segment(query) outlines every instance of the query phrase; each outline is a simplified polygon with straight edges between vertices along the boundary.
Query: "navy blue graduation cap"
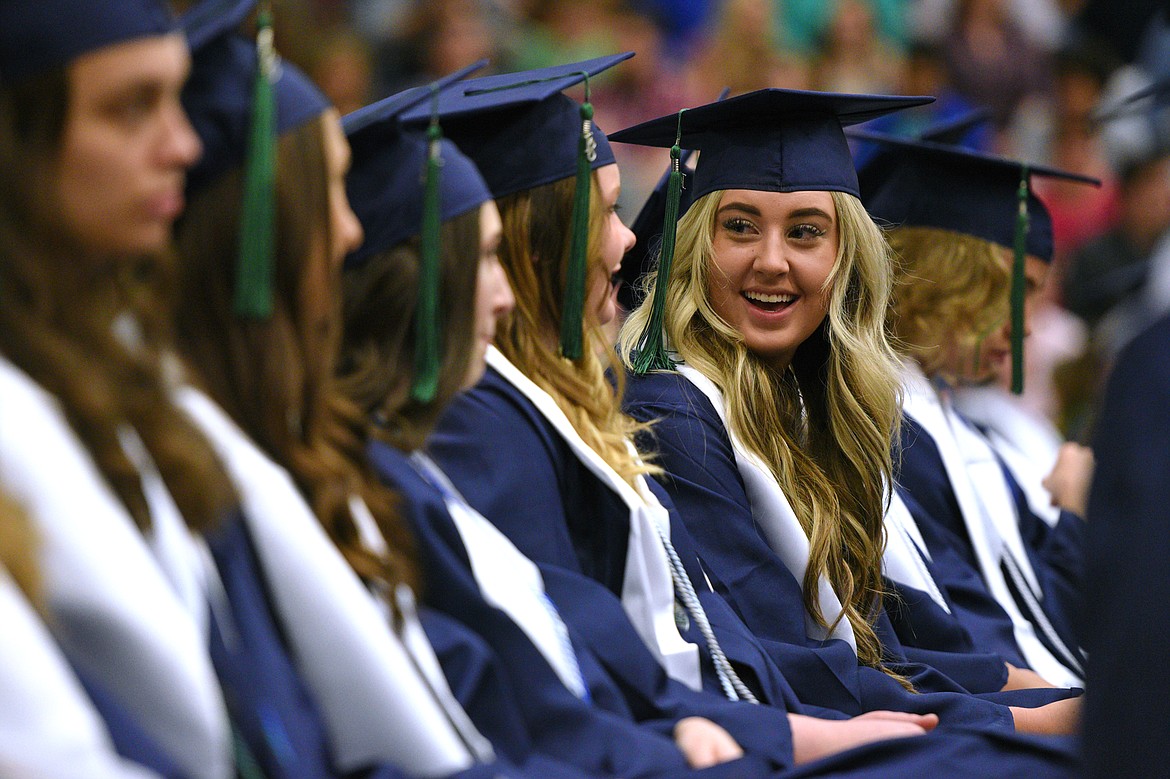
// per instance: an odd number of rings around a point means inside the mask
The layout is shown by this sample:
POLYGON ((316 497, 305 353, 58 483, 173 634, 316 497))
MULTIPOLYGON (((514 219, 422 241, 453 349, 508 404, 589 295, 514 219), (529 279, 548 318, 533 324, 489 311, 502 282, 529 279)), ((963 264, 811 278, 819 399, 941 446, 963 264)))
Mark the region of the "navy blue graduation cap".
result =
POLYGON ((80 55, 115 44, 137 39, 168 34, 176 31, 176 23, 162 0, 3 0, 0 4, 0 75, 4 82, 15 84, 67 65, 80 55))
MULTIPOLYGON (((634 246, 625 254, 617 277, 623 282, 618 291, 618 301, 627 311, 635 308, 641 301, 639 282, 642 276, 650 270, 655 250, 663 233, 664 219, 669 205, 671 176, 674 166, 673 159, 629 226, 636 239, 634 246)), ((694 201, 692 184, 695 169, 688 164, 693 151, 688 149, 679 149, 680 190, 678 194, 677 213, 680 219, 694 201)), ((718 101, 725 100, 730 93, 730 88, 724 88, 718 97, 718 101)))
POLYGON ((863 122, 891 112, 932 102, 934 98, 879 95, 857 95, 781 89, 763 89, 644 122, 611 135, 613 141, 666 148, 679 144, 702 152, 695 174, 694 199, 717 190, 740 189, 782 192, 817 190, 859 194, 856 175, 842 127, 863 122))
MULTIPOLYGON (((561 354, 567 358, 577 360, 583 352, 582 317, 586 290, 590 171, 616 162, 604 133, 594 124, 588 79, 634 55, 630 52, 565 65, 468 80, 439 96, 437 110, 445 131, 476 164, 494 195, 498 198, 575 176, 576 182, 571 233, 569 266, 566 278, 561 327, 561 354), (561 92, 584 81, 586 101, 580 105, 561 92)), ((403 114, 403 122, 414 123, 429 121, 432 111, 422 104, 403 114)))
MULTIPOLYGON (((203 156, 188 174, 188 188, 198 191, 226 171, 242 164, 247 156, 249 135, 255 113, 255 82, 260 63, 256 44, 234 33, 256 4, 256 0, 207 0, 188 11, 180 20, 192 47, 193 59, 192 72, 183 93, 183 104, 203 144, 203 156)), ((282 61, 275 64, 273 130, 277 137, 314 119, 330 107, 328 100, 304 73, 291 64, 282 61)))
POLYGON ((183 16, 182 22, 193 47, 193 70, 183 94, 183 104, 203 144, 203 156, 188 175, 188 191, 198 191, 227 170, 244 163, 244 194, 240 225, 234 305, 237 315, 258 319, 271 317, 275 237, 276 138, 307 123, 331 107, 327 99, 299 69, 278 60, 274 46, 270 2, 261 2, 255 44, 235 35, 235 30, 255 5, 255 0, 205 0, 183 16))
MULTIPOLYGON (((363 226, 365 238, 363 245, 346 257, 345 268, 359 267, 376 254, 422 232, 425 174, 430 154, 427 136, 414 128, 402 128, 400 120, 403 113, 417 106, 427 107, 442 90, 449 89, 468 73, 485 65, 485 60, 427 86, 416 87, 391 96, 349 114, 341 120, 352 150, 352 161, 347 183, 350 204, 363 226)), ((438 149, 441 161, 438 189, 439 221, 443 222, 467 212, 492 199, 492 194, 473 162, 448 139, 443 138, 438 149)))
POLYGON ((634 366, 635 373, 671 368, 672 362, 662 343, 665 294, 673 252, 681 184, 680 147, 701 151, 690 196, 694 200, 712 192, 737 189, 779 192, 812 191, 838 191, 859 196, 859 187, 849 146, 842 128, 898 110, 932 102, 934 98, 831 93, 781 89, 763 89, 643 122, 613 134, 613 141, 671 149, 676 184, 671 182, 665 218, 661 253, 652 309, 634 366))
POLYGON ((359 267, 376 255, 415 235, 420 235, 420 268, 418 277, 412 398, 423 403, 431 401, 437 392, 441 369, 440 316, 440 223, 468 212, 493 198, 475 165, 451 141, 443 139, 436 109, 442 91, 487 62, 482 61, 425 87, 416 88, 387 98, 348 115, 343 121, 354 159, 346 182, 349 200, 365 231, 364 244, 345 258, 346 269, 359 267), (400 116, 419 104, 431 106, 432 116, 426 133, 400 127, 400 116))
POLYGON ((858 132, 853 135, 886 144, 897 163, 875 167, 872 180, 868 169, 862 172, 867 207, 874 218, 896 225, 939 228, 980 238, 1014 251, 1011 300, 1013 344, 1013 392, 1022 392, 1023 368, 1024 258, 1029 254, 1050 262, 1053 246, 1051 217, 1042 202, 1029 189, 1032 176, 1042 176, 1099 185, 1099 181, 1087 176, 943 144, 858 132))

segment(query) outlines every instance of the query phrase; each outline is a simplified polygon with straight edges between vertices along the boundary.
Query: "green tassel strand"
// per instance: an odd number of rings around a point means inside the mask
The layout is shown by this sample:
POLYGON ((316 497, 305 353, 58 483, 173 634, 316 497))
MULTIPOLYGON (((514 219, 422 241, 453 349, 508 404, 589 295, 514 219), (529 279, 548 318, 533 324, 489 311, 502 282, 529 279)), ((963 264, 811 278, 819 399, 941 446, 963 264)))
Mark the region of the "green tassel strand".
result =
POLYGON ((585 102, 581 104, 581 137, 577 139, 577 179, 573 194, 573 215, 569 248, 569 268, 565 272, 565 297, 560 316, 560 356, 572 360, 579 360, 584 349, 585 284, 589 273, 589 211, 590 189, 592 182, 593 161, 597 159, 597 142, 593 138, 593 105, 590 101, 589 74, 583 74, 585 78, 585 102))
POLYGON ((664 344, 664 325, 666 301, 669 278, 675 250, 678 214, 681 196, 682 176, 680 165, 681 122, 683 111, 679 111, 677 140, 670 150, 671 171, 669 176, 661 248, 650 315, 640 340, 641 347, 634 360, 633 372, 640 376, 652 371, 673 369, 675 365, 664 344))
POLYGON ((417 306, 415 316, 414 378, 410 395, 417 403, 428 403, 433 400, 437 392, 441 365, 440 344, 440 317, 439 306, 440 284, 441 220, 440 206, 441 142, 442 134, 436 113, 438 90, 433 93, 434 107, 427 133, 428 151, 425 171, 423 212, 420 242, 420 259, 417 306))
POLYGON ((577 166, 572 216, 570 252, 565 284, 561 326, 560 351, 562 357, 575 361, 582 357, 584 336, 583 329, 583 314, 588 272, 588 240, 592 162, 596 160, 596 145, 592 131, 593 108, 590 101, 588 74, 585 74, 585 101, 581 106, 582 132, 578 143, 577 166))
POLYGON ((234 311, 241 317, 265 320, 273 314, 273 278, 275 243, 275 193, 276 173, 275 150, 275 104, 272 84, 276 66, 271 11, 265 6, 258 15, 257 51, 258 59, 253 94, 253 112, 247 151, 234 295, 234 311))
POLYGON ((1011 390, 1014 395, 1022 394, 1024 387, 1025 272, 1026 243, 1029 226, 1029 217, 1027 209, 1028 187, 1028 168, 1025 164, 1021 170, 1021 177, 1018 193, 1018 210, 1014 240, 1014 250, 1011 286, 1011 340, 1012 362, 1011 390))

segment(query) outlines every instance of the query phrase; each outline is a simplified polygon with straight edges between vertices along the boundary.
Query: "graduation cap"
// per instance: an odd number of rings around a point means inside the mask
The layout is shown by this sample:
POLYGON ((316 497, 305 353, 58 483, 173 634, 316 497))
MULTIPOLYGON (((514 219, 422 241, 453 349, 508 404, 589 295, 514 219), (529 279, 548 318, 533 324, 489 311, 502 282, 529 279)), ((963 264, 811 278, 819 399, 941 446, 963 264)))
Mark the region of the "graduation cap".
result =
POLYGON ((586 290, 590 171, 616 162, 604 133, 594 124, 588 79, 633 56, 632 51, 570 64, 468 80, 440 94, 435 112, 423 104, 403 113, 403 123, 427 123, 436 111, 445 132, 477 166, 496 199, 570 177, 576 176, 569 261, 562 317, 561 355, 574 360, 581 356, 583 345, 582 317, 586 290), (584 81, 586 101, 580 105, 561 92, 584 81))
MULTIPOLYGON (((664 220, 668 204, 670 176, 674 166, 672 161, 629 226, 636 239, 634 246, 625 254, 617 277, 623 282, 618 292, 618 300, 626 310, 631 310, 641 303, 638 286, 639 279, 649 271, 653 256, 652 252, 663 232, 664 220)), ((677 207, 678 218, 685 214, 694 200, 690 183, 693 179, 695 169, 688 165, 693 150, 681 149, 679 159, 679 170, 681 175, 679 199, 677 207)), ((725 100, 730 93, 730 88, 724 88, 718 97, 718 101, 725 100)))
POLYGON ((0 4, 0 80, 14 85, 68 64, 81 55, 112 45, 137 39, 165 35, 176 31, 175 21, 164 3, 159 0, 3 0, 0 4))
POLYGON ((346 185, 350 204, 362 224, 365 235, 364 244, 345 258, 346 269, 361 267, 375 255, 415 235, 421 235, 418 303, 415 313, 415 369, 411 396, 419 402, 429 402, 437 392, 441 363, 439 295, 440 291, 440 223, 468 212, 493 198, 475 165, 451 141, 444 139, 435 113, 426 133, 400 127, 401 114, 417 105, 431 104, 433 110, 442 91, 487 62, 482 61, 425 87, 419 87, 389 97, 346 116, 342 121, 354 155, 346 185))
POLYGON ((192 74, 183 92, 183 105, 203 143, 204 155, 188 175, 188 191, 197 192, 229 169, 244 163, 244 192, 234 305, 237 315, 263 320, 271 315, 275 236, 276 138, 307 123, 331 107, 327 99, 305 74, 290 64, 278 60, 274 46, 269 2, 262 2, 257 21, 256 41, 251 43, 234 32, 255 5, 255 0, 205 0, 186 14, 181 21, 193 46, 192 74))
POLYGON ((873 217, 894 225, 933 227, 981 238, 1014 251, 1011 299, 1013 367, 1013 392, 1022 393, 1023 365, 1024 257, 1030 254, 1048 262, 1052 256, 1053 245, 1051 217, 1042 202, 1029 189, 1033 175, 1099 185, 1099 181, 1091 177, 998 156, 927 141, 904 139, 872 133, 855 132, 850 135, 886 144, 896 163, 862 171, 867 207, 873 217))
MULTIPOLYGON (((813 191, 838 191, 859 196, 859 188, 850 150, 842 128, 895 111, 932 102, 934 98, 832 93, 782 89, 763 89, 644 122, 613 134, 613 141, 669 148, 677 169, 681 146, 702 151, 694 176, 692 199, 697 199, 711 192, 736 189, 778 192, 813 191)), ((665 291, 672 261, 677 217, 678 194, 668 201, 653 307, 634 366, 635 373, 671 367, 672 363, 662 343, 665 291)))

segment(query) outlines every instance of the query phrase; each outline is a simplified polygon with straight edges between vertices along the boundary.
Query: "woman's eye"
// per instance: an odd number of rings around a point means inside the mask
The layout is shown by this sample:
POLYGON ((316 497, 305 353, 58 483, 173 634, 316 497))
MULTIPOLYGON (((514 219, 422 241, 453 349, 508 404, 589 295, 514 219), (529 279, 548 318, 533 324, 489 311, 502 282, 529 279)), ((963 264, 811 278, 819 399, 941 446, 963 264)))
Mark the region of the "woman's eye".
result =
POLYGON ((723 222, 723 227, 728 231, 735 234, 744 234, 754 229, 751 222, 742 218, 729 218, 723 222))
POLYGON ((789 229, 789 237, 798 240, 809 240, 826 235, 826 230, 812 224, 798 224, 789 229))

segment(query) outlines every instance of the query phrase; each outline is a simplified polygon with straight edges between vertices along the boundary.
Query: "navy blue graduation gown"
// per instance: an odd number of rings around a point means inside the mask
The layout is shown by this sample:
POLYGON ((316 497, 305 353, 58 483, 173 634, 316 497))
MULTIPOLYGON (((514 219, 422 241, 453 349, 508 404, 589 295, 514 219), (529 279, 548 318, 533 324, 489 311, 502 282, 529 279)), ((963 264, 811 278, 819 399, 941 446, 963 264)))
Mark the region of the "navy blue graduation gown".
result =
MULTIPOLYGON (((712 575, 712 582, 750 628, 774 652, 772 656, 804 700, 852 714, 875 709, 939 713, 944 723, 990 725, 1011 729, 1014 723, 1005 705, 1038 705, 1069 695, 1065 692, 1035 691, 974 695, 932 667, 907 661, 886 614, 879 615, 877 631, 892 659, 893 667, 909 676, 922 695, 910 694, 883 672, 859 665, 851 648, 841 640, 817 641, 806 636, 801 585, 771 549, 755 523, 727 432, 707 397, 679 373, 657 373, 628 380, 624 407, 633 418, 656 423, 646 444, 667 472, 663 480, 712 575)), ((1002 661, 990 656, 970 656, 971 664, 984 663, 987 678, 997 680, 1002 661)))
MULTIPOLYGON (((211 654, 237 738, 246 745, 246 751, 268 778, 306 779, 341 776, 332 766, 325 730, 320 713, 294 667, 263 580, 262 569, 244 519, 237 514, 206 537, 227 597, 228 613, 211 609, 211 654)), ((479 764, 455 775, 460 779, 521 776, 503 761, 497 764, 479 764)), ((381 765, 346 774, 347 779, 405 779, 406 774, 393 766, 381 765)))
POLYGON ((104 724, 118 754, 123 757, 149 769, 165 779, 182 779, 186 776, 150 735, 143 730, 134 713, 124 706, 100 684, 76 666, 70 665, 104 724))
MULTIPOLYGON (((539 563, 547 590, 576 638, 582 640, 621 688, 632 710, 661 709, 664 695, 687 697, 685 712, 675 703, 667 705, 684 714, 706 716, 724 725, 751 755, 759 738, 775 741, 779 733, 739 729, 725 719, 728 709, 759 718, 773 708, 729 703, 712 693, 695 693, 668 679, 627 619, 618 598, 628 530, 624 504, 619 511, 602 499, 612 493, 593 478, 527 399, 490 368, 478 387, 460 397, 444 415, 428 447, 469 502, 502 530, 522 552, 539 563), (580 503, 562 502, 555 492, 571 484, 580 503), (605 551, 605 540, 620 548, 605 551)), ((1010 713, 990 704, 981 724, 991 726, 973 733, 959 727, 924 738, 870 744, 788 772, 783 776, 915 776, 943 768, 949 776, 985 776, 994 771, 1028 777, 1067 776, 1076 766, 1075 750, 1062 740, 1037 741, 1010 732, 1010 713)), ((699 564, 688 536, 672 511, 671 539, 690 567, 699 564)), ((911 696, 894 683, 903 698, 925 702, 918 708, 907 705, 903 710, 934 711, 944 696, 959 705, 967 694, 911 696)), ((808 652, 802 658, 809 673, 823 675, 824 661, 808 652)), ((739 637, 759 647, 745 628, 739 637)), ((737 643, 719 635, 726 649, 737 643)), ((823 713, 823 708, 805 708, 808 713, 823 713)), ((724 616, 736 616, 724 603, 724 616)), ((786 701, 791 692, 776 697, 786 701)), ((856 657, 850 660, 856 674, 856 657)))
MULTIPOLYGON (((904 416, 901 429, 901 456, 897 479, 904 492, 912 497, 921 511, 916 518, 932 556, 948 563, 947 567, 939 566, 944 584, 965 579, 979 568, 962 513, 939 452, 931 436, 912 419, 904 416)), ((1026 550, 1045 597, 1041 603, 1045 613, 1066 646, 1077 647, 1073 624, 1081 603, 1081 577, 1082 519, 1063 511, 1059 524, 1053 529, 1032 512, 1021 489, 1001 462, 1001 471, 1012 493, 1026 550)), ((1011 652, 1004 631, 1010 629, 1010 620, 1004 612, 997 622, 993 610, 974 607, 989 618, 981 622, 972 620, 966 624, 983 646, 991 647, 1010 658, 1011 652)), ((1042 631, 1037 631, 1038 637, 1048 646, 1042 631)), ((967 593, 973 598, 977 595, 972 587, 967 593)), ((1049 650, 1059 657, 1059 652, 1049 645, 1049 650)))
MULTIPOLYGON (((577 658, 591 699, 585 702, 567 689, 542 655, 508 615, 485 601, 475 580, 461 536, 450 517, 441 493, 428 482, 403 453, 381 442, 370 445, 371 461, 380 475, 399 492, 418 545, 419 560, 427 583, 423 591, 424 603, 478 632, 504 662, 500 664, 508 684, 498 697, 481 696, 479 701, 463 692, 466 686, 457 679, 468 674, 452 667, 439 641, 436 649, 456 695, 480 730, 497 744, 498 722, 520 719, 520 725, 510 724, 510 741, 524 740, 509 752, 510 759, 523 764, 531 750, 589 772, 635 777, 678 774, 687 770, 685 760, 667 733, 673 722, 662 723, 662 727, 641 727, 621 690, 570 627, 577 658)), ((425 623, 434 643, 430 624, 425 623)))
POLYGON ((1095 777, 1137 777, 1170 776, 1170 668, 1166 649, 1170 644, 1170 621, 1165 618, 1166 603, 1170 603, 1170 379, 1170 319, 1164 318, 1133 341, 1121 355, 1108 383, 1094 441, 1096 469, 1088 506, 1086 616, 1080 629, 1088 656, 1088 687, 1084 727, 1088 775, 1095 777))

